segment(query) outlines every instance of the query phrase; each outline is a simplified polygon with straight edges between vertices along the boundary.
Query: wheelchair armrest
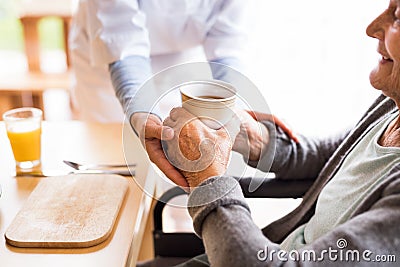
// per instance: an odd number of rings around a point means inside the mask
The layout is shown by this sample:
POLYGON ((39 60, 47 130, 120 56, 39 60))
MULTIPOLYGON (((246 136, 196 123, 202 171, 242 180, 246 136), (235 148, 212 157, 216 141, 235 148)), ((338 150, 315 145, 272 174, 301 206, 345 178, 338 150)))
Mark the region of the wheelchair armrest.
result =
MULTIPOLYGON (((244 196, 248 198, 299 198, 303 196, 314 181, 310 179, 293 180, 270 178, 262 178, 247 177, 238 179, 239 183, 242 189, 244 196), (250 191, 250 185, 252 181, 258 185, 259 185, 254 191, 250 191)), ((173 187, 164 193, 157 202, 154 209, 154 223, 155 229, 162 230, 162 212, 166 204, 172 199, 178 196, 187 194, 181 187, 173 187)))
POLYGON ((311 186, 314 180, 310 179, 292 180, 288 179, 270 178, 245 177, 238 180, 243 192, 244 196, 247 198, 301 198, 307 191, 311 186), (259 185, 254 189, 256 190, 251 190, 251 184, 259 185))
MULTIPOLYGON (((163 210, 166 204, 172 199, 178 196, 187 194, 181 187, 173 187, 164 193, 157 202, 153 210, 154 228, 153 235, 155 256, 168 257, 192 257, 204 253, 204 247, 201 240, 193 233, 167 233, 163 232, 162 219, 163 210)), ((296 180, 287 180, 272 178, 262 178, 246 177, 244 178, 237 178, 241 187, 245 197, 264 198, 297 198, 302 197, 314 181, 310 179, 296 180), (253 191, 250 190, 251 182, 259 186, 253 191)))
POLYGON ((170 200, 181 195, 186 195, 187 193, 181 188, 177 186, 170 189, 163 193, 161 197, 158 199, 156 203, 153 211, 154 227, 155 230, 161 230, 162 232, 162 213, 165 206, 170 200))
POLYGON ((154 253, 156 257, 175 257, 190 258, 202 254, 205 250, 201 239, 193 233, 176 232, 174 233, 167 233, 163 231, 162 218, 163 210, 166 204, 172 199, 178 196, 188 194, 183 189, 177 186, 170 189, 163 194, 156 202, 153 213, 154 227, 153 233, 154 253))

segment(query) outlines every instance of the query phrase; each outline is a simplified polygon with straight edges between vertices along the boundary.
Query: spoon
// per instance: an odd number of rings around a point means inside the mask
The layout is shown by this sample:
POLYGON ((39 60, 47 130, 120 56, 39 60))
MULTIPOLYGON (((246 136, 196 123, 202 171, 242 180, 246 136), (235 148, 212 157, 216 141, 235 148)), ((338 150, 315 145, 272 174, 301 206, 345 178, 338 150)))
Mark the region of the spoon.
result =
POLYGON ((93 170, 76 170, 69 172, 70 171, 50 170, 46 170, 24 171, 17 171, 15 175, 17 177, 43 177, 64 176, 68 175, 87 174, 115 174, 125 176, 130 176, 135 175, 135 171, 123 170, 101 170, 99 169, 95 170, 91 169, 93 170))
POLYGON ((73 168, 77 170, 83 170, 107 168, 120 168, 133 167, 137 165, 135 164, 127 164, 129 165, 123 164, 80 164, 75 162, 64 160, 63 161, 64 163, 73 168))

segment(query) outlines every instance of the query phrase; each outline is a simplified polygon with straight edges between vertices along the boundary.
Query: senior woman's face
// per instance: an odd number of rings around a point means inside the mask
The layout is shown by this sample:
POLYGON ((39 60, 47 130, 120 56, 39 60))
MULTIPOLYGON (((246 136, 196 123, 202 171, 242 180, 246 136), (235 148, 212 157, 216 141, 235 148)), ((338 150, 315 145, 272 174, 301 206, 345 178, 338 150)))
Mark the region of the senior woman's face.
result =
POLYGON ((388 8, 369 25, 367 29, 367 34, 371 37, 375 38, 379 40, 378 48, 378 52, 382 57, 377 66, 370 74, 370 81, 373 87, 382 91, 386 95, 394 99, 398 103, 400 103, 400 0, 391 0, 388 8))

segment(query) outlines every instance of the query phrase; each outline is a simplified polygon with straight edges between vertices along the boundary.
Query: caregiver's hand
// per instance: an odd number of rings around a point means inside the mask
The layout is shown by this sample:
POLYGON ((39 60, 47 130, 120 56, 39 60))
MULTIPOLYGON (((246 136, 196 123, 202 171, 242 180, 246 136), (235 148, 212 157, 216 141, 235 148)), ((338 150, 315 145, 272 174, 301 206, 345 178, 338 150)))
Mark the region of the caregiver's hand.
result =
POLYGON ((134 128, 138 134, 140 139, 148 154, 151 161, 172 181, 178 185, 184 187, 188 187, 186 180, 182 174, 173 166, 171 164, 166 157, 162 148, 161 140, 169 140, 173 139, 174 135, 174 131, 169 127, 163 126, 161 121, 158 116, 148 113, 134 113, 131 117, 131 123, 134 128))

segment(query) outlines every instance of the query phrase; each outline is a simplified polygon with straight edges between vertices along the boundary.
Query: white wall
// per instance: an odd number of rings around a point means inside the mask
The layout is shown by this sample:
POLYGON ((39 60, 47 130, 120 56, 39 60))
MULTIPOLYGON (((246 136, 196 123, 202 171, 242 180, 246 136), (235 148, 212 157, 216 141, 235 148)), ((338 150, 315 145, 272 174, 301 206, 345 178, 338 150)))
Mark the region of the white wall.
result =
POLYGON ((253 0, 251 15, 249 43, 247 47, 246 58, 248 64, 247 74, 259 88, 265 97, 273 113, 282 118, 298 132, 315 135, 323 135, 339 129, 355 121, 377 96, 379 92, 370 86, 368 77, 371 70, 377 63, 379 56, 376 51, 378 41, 367 36, 365 30, 368 24, 387 7, 389 1, 377 0, 338 0, 334 1, 320 0, 293 0, 277 1, 253 0))

